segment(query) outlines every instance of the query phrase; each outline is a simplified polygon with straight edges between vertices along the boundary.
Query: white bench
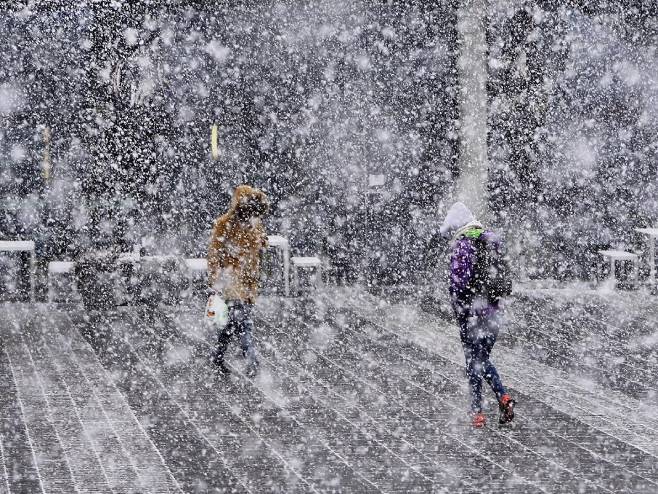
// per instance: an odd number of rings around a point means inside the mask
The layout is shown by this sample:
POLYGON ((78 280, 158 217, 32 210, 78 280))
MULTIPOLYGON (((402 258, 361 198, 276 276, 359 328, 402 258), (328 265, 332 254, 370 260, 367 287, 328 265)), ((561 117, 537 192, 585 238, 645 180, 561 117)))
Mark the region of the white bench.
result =
POLYGON ((298 269, 308 269, 310 268, 315 270, 314 279, 315 285, 316 287, 322 283, 322 261, 316 256, 302 257, 296 256, 291 258, 293 271, 293 288, 295 293, 299 293, 300 288, 299 285, 299 276, 298 269))
MULTIPOLYGON (((48 301, 51 302, 53 301, 53 291, 52 286, 54 279, 55 275, 60 274, 69 274, 73 273, 75 267, 75 263, 71 261, 52 261, 48 263, 48 301)), ((72 282, 73 292, 77 291, 77 283, 75 277, 73 276, 72 282)))
MULTIPOLYGON (((283 270, 284 292, 286 296, 289 296, 290 288, 290 262, 288 242, 284 237, 274 235, 272 236, 268 236, 268 241, 269 247, 279 249, 282 251, 283 259, 283 270)), ((190 271, 196 274, 199 273, 207 273, 208 268, 207 259, 203 258, 186 258, 184 261, 190 271)))
POLYGON ((283 267, 284 289, 285 296, 289 296, 290 292, 290 255, 289 242, 285 237, 278 235, 268 235, 268 246, 274 248, 281 249, 283 256, 283 267))
MULTIPOLYGON (((75 262, 65 261, 51 261, 48 266, 48 292, 49 302, 52 298, 51 289, 51 281, 52 275, 61 274, 67 274, 72 272, 75 266, 75 262)), ((272 236, 268 238, 275 241, 269 245, 275 246, 282 249, 284 253, 284 266, 285 286, 286 294, 289 295, 289 254, 287 240, 282 237, 272 236)), ((202 273, 206 275, 208 267, 206 258, 185 258, 184 262, 189 270, 195 275, 202 273)), ((118 263, 135 263, 144 260, 161 260, 167 258, 167 256, 140 256, 132 252, 119 254, 118 263)), ((190 284, 194 281, 190 278, 190 284)))
MULTIPOLYGON (((53 285, 54 277, 59 274, 69 274, 73 273, 75 267, 75 263, 71 261, 53 261, 48 263, 48 299, 51 303, 53 296, 53 285)), ((136 263, 141 261, 162 260, 166 259, 170 256, 140 256, 134 253, 130 252, 120 254, 118 258, 118 263, 136 263)), ((189 270, 194 274, 207 273, 207 260, 204 258, 185 258, 184 262, 189 270)), ((77 292, 77 284, 74 277, 73 282, 73 289, 77 292)), ((190 277, 190 284, 194 281, 190 277)))
POLYGON ((35 293, 35 280, 36 272, 35 247, 34 241, 14 241, 2 240, 0 243, 0 252, 30 252, 30 300, 34 303, 35 293))
MULTIPOLYGON (((281 250, 283 259, 283 272, 284 290, 285 296, 289 296, 290 290, 290 251, 288 239, 280 235, 268 235, 267 239, 269 248, 273 248, 281 250)), ((184 260, 190 271, 197 273, 201 272, 206 273, 208 268, 206 258, 187 258, 184 260)))
POLYGON ((638 284, 639 260, 639 255, 630 252, 618 250, 602 250, 598 253, 605 258, 609 258, 611 270, 610 278, 612 281, 612 287, 616 288, 616 280, 615 261, 629 261, 633 263, 634 283, 636 287, 638 284))
MULTIPOLYGON (((191 293, 194 283, 195 278, 198 276, 203 276, 205 284, 207 271, 207 258, 184 258, 182 260, 191 275, 187 277, 189 281, 188 286, 189 293, 191 293)), ((143 256, 138 253, 132 252, 120 255, 119 257, 121 262, 130 263, 136 263, 165 262, 174 259, 178 259, 177 256, 171 255, 147 255, 143 256)))
POLYGON ((198 272, 202 272, 207 273, 207 259, 203 258, 185 258, 184 261, 188 268, 192 271, 198 272))
POLYGON ((651 288, 655 290, 656 282, 656 277, 655 254, 655 245, 658 238, 658 228, 637 228, 634 230, 648 237, 649 257, 650 273, 649 279, 651 288))

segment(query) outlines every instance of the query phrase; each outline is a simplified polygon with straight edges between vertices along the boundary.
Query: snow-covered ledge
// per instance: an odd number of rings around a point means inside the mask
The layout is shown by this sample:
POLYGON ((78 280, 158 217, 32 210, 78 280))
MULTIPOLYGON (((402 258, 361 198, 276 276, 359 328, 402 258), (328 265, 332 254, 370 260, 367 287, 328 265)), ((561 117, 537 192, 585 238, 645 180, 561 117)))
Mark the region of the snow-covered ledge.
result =
POLYGON ((487 218, 487 187, 488 171, 487 142, 487 94, 486 90, 487 74, 486 17, 486 0, 463 0, 458 10, 458 45, 460 53, 458 59, 459 83, 460 89, 459 98, 461 127, 460 132, 460 175, 457 185, 456 196, 473 210, 479 218, 487 218))

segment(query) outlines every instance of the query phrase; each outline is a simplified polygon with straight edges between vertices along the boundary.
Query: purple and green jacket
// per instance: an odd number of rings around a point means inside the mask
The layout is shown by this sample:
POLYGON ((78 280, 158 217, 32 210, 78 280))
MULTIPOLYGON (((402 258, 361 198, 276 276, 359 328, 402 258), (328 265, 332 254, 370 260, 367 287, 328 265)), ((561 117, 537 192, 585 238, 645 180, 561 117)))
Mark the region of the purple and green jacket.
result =
POLYGON ((453 308, 458 317, 468 317, 472 315, 489 316, 499 309, 499 304, 490 302, 478 297, 472 293, 470 286, 471 279, 474 273, 477 256, 474 240, 481 236, 488 244, 498 250, 502 249, 502 243, 500 239, 494 232, 474 227, 458 237, 453 243, 450 267, 449 289, 453 308))

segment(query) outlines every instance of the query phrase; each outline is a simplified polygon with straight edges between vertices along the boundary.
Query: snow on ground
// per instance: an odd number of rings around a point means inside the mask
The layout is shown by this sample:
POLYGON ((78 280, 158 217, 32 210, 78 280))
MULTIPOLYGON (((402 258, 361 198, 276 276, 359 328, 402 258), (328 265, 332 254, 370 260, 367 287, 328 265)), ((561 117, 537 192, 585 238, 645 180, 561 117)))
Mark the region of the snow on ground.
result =
POLYGON ((484 430, 472 430, 466 414, 466 383, 457 329, 453 323, 421 310, 414 297, 376 296, 359 287, 328 288, 309 298, 287 299, 264 297, 258 305, 255 337, 263 368, 254 380, 247 379, 237 344, 231 348, 231 377, 218 376, 207 364, 213 334, 200 322, 200 307, 162 308, 156 311, 126 306, 104 314, 86 314, 80 307, 10 304, 2 306, 0 369, 0 492, 502 492, 656 492, 658 488, 658 428, 654 423, 657 400, 653 377, 658 369, 655 298, 641 292, 604 292, 580 287, 568 290, 520 286, 507 308, 507 325, 492 354, 504 380, 518 400, 517 419, 511 426, 497 426, 497 408, 490 395, 485 409, 490 422, 484 430))

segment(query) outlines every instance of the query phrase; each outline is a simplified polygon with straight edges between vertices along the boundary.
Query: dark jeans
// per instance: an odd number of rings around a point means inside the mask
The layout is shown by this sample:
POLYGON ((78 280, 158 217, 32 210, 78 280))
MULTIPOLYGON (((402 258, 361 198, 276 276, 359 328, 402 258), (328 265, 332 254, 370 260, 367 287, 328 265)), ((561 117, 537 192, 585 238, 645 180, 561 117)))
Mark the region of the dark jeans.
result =
POLYGON ((258 362, 252 340, 253 324, 253 305, 239 301, 227 301, 228 309, 228 324, 217 332, 217 345, 214 354, 214 361, 217 363, 222 362, 228 345, 234 335, 238 335, 243 355, 246 358, 249 365, 258 365, 258 362))
POLYGON ((466 372, 469 382, 471 394, 471 411, 476 413, 482 411, 482 383, 483 377, 490 386, 499 400, 506 391, 498 373, 490 358, 490 354, 497 338, 501 322, 501 316, 497 312, 486 316, 467 317, 461 314, 458 318, 460 327, 460 336, 466 360, 466 372))

